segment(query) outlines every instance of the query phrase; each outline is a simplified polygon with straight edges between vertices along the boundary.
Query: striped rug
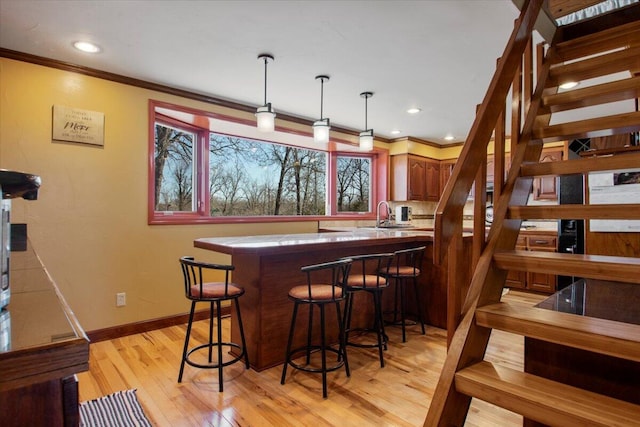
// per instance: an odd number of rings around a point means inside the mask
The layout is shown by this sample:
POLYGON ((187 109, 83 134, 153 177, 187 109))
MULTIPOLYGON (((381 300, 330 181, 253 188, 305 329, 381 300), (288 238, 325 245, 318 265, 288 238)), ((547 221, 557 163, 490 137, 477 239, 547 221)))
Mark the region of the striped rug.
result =
POLYGON ((80 427, 151 427, 152 425, 145 415, 143 410, 136 396, 136 389, 121 391, 89 401, 80 403, 80 427))

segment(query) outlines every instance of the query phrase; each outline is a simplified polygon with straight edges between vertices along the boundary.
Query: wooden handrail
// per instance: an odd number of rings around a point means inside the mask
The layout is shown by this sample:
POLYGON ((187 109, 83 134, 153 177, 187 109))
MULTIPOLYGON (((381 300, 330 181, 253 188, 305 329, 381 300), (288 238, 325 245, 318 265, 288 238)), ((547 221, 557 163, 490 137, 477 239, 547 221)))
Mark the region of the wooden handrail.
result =
POLYGON ((462 229, 462 220, 463 208, 479 167, 486 158, 488 144, 499 116, 503 112, 507 96, 513 80, 520 67, 525 49, 529 42, 534 25, 542 4, 544 0, 528 0, 523 7, 520 17, 516 21, 516 25, 498 65, 486 94, 454 169, 436 209, 435 216, 434 261, 439 265, 446 256, 448 246, 455 233, 460 233, 462 229))

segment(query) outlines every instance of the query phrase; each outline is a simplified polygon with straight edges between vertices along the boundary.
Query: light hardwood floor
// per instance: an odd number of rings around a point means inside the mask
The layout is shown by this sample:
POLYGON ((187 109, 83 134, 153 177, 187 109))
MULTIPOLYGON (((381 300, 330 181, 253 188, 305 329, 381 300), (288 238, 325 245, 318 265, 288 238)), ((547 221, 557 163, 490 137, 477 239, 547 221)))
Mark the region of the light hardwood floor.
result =
MULTIPOLYGON (((359 426, 422 426, 446 353, 446 331, 429 326, 426 335, 419 335, 419 327, 411 327, 405 344, 401 343, 400 328, 388 327, 390 342, 385 355, 386 367, 380 368, 376 350, 349 347, 351 377, 346 377, 344 369, 328 374, 329 396, 322 400, 320 375, 289 369, 285 386, 280 384, 281 366, 258 372, 247 370, 239 363, 225 368, 224 393, 218 393, 217 372, 186 366, 182 384, 176 382, 185 332, 183 325, 90 344, 90 371, 79 375, 80 400, 85 401, 121 390, 138 388, 138 396, 148 415, 157 426, 359 426)), ((486 359, 522 370, 523 337, 494 330, 486 359)), ((465 426, 521 426, 523 417, 474 399, 465 426)), ((205 341, 208 321, 200 321, 195 328, 193 338, 205 341)), ((511 291, 505 298, 533 301, 540 300, 538 296, 511 291)), ((222 321, 225 334, 229 331, 229 318, 222 321)))

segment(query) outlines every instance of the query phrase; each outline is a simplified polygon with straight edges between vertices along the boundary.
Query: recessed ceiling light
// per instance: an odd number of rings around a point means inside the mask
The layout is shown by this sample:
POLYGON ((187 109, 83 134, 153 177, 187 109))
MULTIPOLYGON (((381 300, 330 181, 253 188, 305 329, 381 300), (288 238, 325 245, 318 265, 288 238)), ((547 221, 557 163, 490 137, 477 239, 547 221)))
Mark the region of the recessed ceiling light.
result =
POLYGON ((395 129, 390 132, 393 135, 397 135, 401 133, 401 130, 395 129))
POLYGON ((73 43, 74 47, 79 50, 86 53, 99 53, 102 49, 97 45, 90 42, 81 41, 77 41, 73 43))
POLYGON ((559 86, 562 89, 571 89, 579 85, 579 82, 571 81, 563 83, 559 86))
POLYGON ((416 114, 422 111, 421 110, 420 108, 409 108, 407 111, 407 113, 412 114, 416 114))
POLYGON ((444 137, 445 140, 450 141, 454 140, 454 136, 452 135, 448 135, 444 137))

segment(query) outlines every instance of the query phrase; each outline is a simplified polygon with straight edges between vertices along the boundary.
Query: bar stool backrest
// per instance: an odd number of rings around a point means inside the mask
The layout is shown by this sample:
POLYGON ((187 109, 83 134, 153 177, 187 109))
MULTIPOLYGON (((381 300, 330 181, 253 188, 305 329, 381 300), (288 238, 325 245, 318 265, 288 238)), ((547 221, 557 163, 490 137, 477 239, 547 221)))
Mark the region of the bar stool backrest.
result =
POLYGON ((352 277, 357 277, 356 283, 367 288, 378 288, 387 285, 387 277, 394 259, 394 253, 378 253, 374 254, 367 254, 348 257, 353 261, 352 271, 357 264, 360 271, 351 274, 352 277))
POLYGON ((391 268, 390 273, 397 276, 416 277, 420 274, 420 269, 426 247, 422 245, 421 247, 399 250, 394 253, 395 257, 394 264, 391 268))
POLYGON ((346 294, 346 281, 349 275, 352 263, 350 258, 330 262, 305 266, 300 270, 307 275, 307 283, 308 297, 309 301, 313 302, 312 295, 312 287, 319 285, 331 285, 331 295, 323 295, 323 300, 329 299, 334 301, 338 301, 344 299, 346 294), (331 276, 327 279, 328 273, 331 276), (323 278, 318 279, 319 276, 323 278))
POLYGON ((186 256, 180 259, 184 279, 185 295, 189 300, 206 301, 211 301, 228 299, 238 295, 229 294, 229 280, 230 272, 236 268, 232 265, 228 265, 207 263, 194 260, 194 257, 186 256), (203 270, 215 270, 224 271, 225 277, 224 282, 208 282, 203 280, 203 270), (203 296, 207 294, 203 290, 203 285, 214 283, 220 286, 224 285, 224 293, 215 298, 210 298, 203 296), (198 292, 193 291, 198 290, 198 292))

